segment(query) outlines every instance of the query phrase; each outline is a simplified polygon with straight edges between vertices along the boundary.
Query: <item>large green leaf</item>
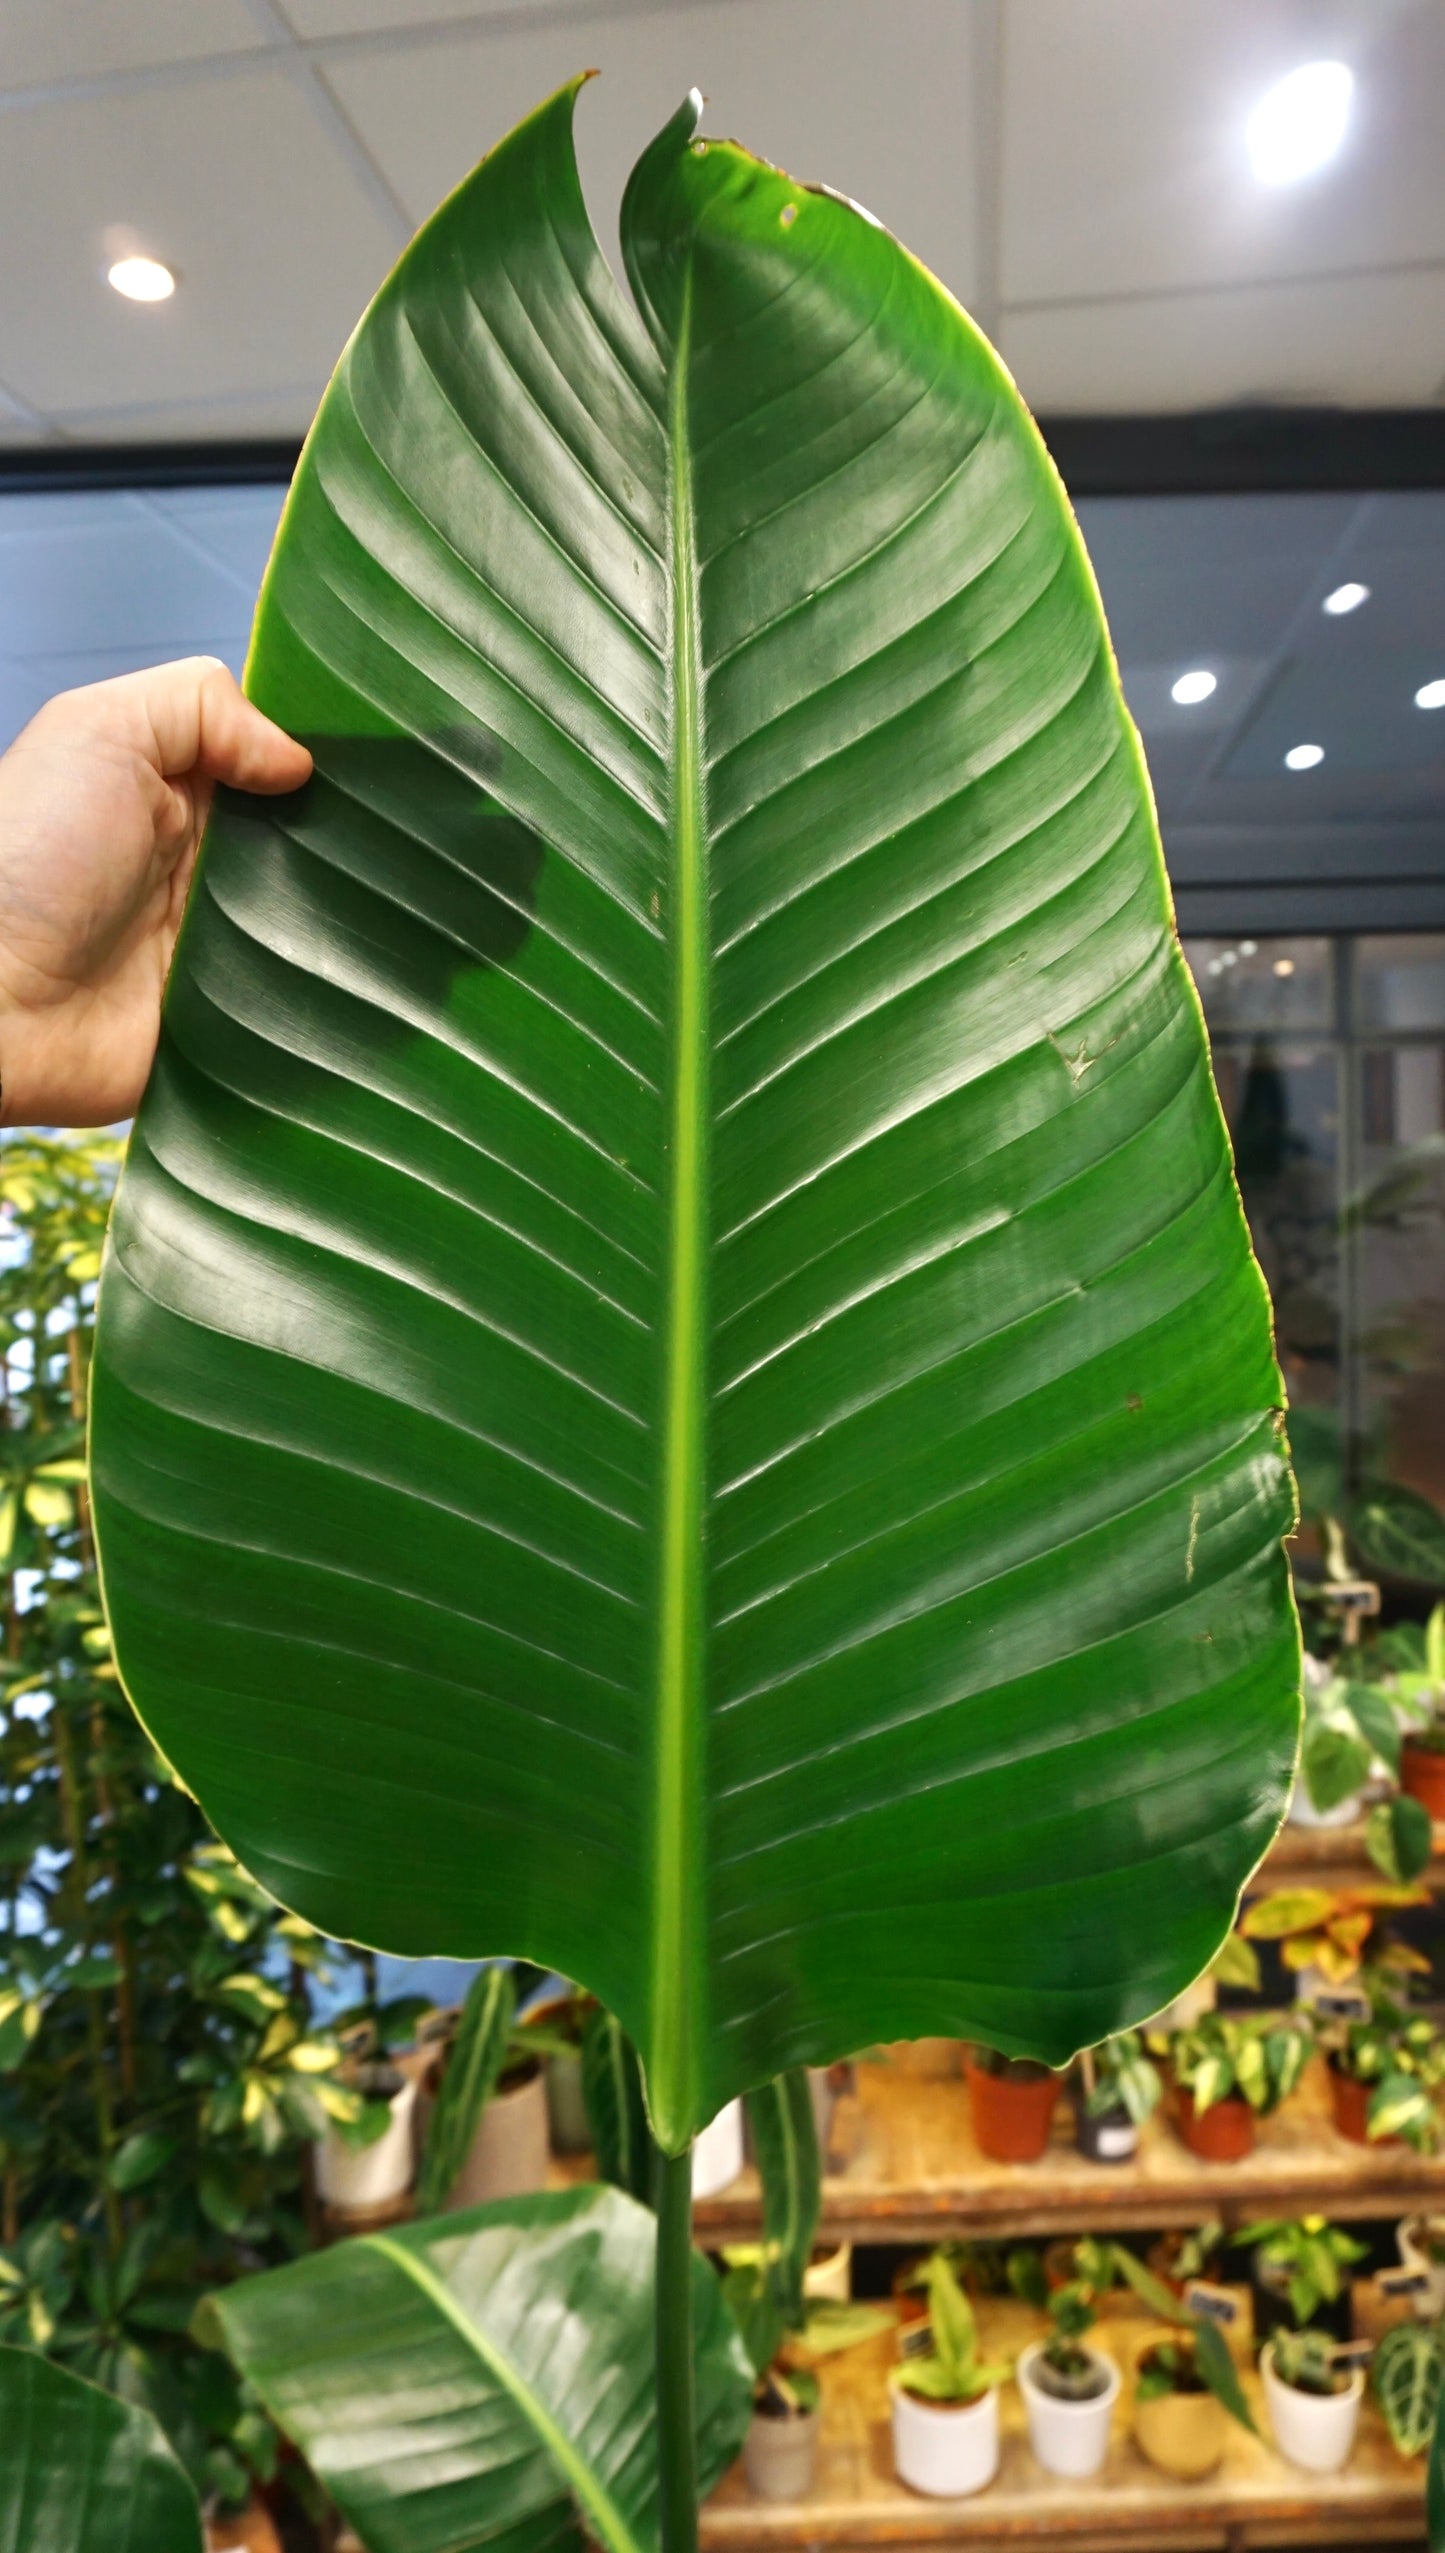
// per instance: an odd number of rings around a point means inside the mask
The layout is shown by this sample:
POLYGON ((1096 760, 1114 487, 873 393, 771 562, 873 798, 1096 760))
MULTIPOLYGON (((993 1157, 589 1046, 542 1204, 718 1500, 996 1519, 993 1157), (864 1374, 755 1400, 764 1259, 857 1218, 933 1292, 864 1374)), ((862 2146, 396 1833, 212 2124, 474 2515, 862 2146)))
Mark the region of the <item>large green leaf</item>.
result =
POLYGON ((1366 1565, 1438 1586, 1445 1585, 1445 1518, 1429 1499, 1398 1484, 1382 1481, 1371 1484, 1356 1502, 1349 1522, 1366 1565))
POLYGON ((159 1744, 251 1871, 320 1928, 410 1952, 526 1954, 592 1987, 637 2044, 669 2151, 739 2088, 882 2037, 950 2031, 1057 2061, 1161 2005, 1206 1963, 1278 1818, 1297 1743, 1297 1637, 1280 1537, 1292 1514, 1268 1321, 1169 901, 1145 774, 1077 529, 1035 430, 993 353, 934 279, 856 207, 695 133, 692 102, 643 157, 623 211, 639 323, 594 245, 575 174, 569 90, 502 142, 417 239, 351 341, 301 461, 258 612, 249 691, 314 746, 316 778, 289 802, 223 801, 212 820, 113 1226, 95 1383, 94 1492, 121 1673, 159 1744))
MULTIPOLYGON (((228 2348, 373 2553, 447 2553, 484 2545, 509 2553, 589 2541, 611 2553, 642 2553, 657 2540, 652 2277, 657 2223, 649 2210, 612 2189, 582 2188, 503 2203, 352 2240, 221 2292, 210 2303, 228 2348)), ((693 2256, 699 2483, 709 2489, 738 2451, 750 2414, 751 2374, 709 2265, 693 2256)))
POLYGON ((151 2415, 27 2350, 0 2345, 0 2545, 6 2553, 202 2553, 200 2511, 195 2491, 151 2415))

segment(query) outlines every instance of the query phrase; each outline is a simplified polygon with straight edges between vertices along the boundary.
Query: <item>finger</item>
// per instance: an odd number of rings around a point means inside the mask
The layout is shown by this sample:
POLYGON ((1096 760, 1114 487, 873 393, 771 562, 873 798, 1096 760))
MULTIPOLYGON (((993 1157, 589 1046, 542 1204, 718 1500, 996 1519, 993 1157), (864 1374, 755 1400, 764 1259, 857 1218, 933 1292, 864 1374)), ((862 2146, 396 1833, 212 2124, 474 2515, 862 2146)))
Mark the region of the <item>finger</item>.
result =
POLYGON ((158 770, 171 779, 191 772, 249 792, 276 793, 298 788, 311 773, 312 755, 246 699, 229 670, 218 659, 198 657, 154 669, 135 679, 145 685, 144 706, 155 739, 158 770))

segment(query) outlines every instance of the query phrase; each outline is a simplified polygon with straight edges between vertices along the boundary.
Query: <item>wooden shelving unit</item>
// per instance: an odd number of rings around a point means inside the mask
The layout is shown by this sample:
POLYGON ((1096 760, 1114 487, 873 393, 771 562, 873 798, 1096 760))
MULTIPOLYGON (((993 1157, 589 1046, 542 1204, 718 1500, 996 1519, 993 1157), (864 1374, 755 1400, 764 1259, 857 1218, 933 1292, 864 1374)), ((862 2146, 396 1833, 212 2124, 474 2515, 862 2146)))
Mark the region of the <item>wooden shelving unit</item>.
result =
MULTIPOLYGON (((701 2513, 702 2553, 803 2553, 803 2548, 963 2545, 972 2553, 998 2553, 1021 2544, 1063 2545, 1072 2553, 1182 2553, 1182 2548, 1238 2553, 1257 2546, 1423 2544, 1423 2460, 1405 2463, 1396 2454, 1368 2395, 1352 2460, 1341 2475, 1313 2478, 1284 2463, 1270 2447, 1258 2380, 1251 2369, 1241 2369, 1263 2436, 1257 2440, 1232 2423, 1225 2458, 1215 2474, 1192 2486, 1173 2482, 1146 2463, 1128 2435, 1133 2362, 1151 2327, 1128 2309, 1101 2319, 1094 2337, 1114 2354, 1125 2378, 1106 2467, 1093 2482, 1061 2481, 1043 2472, 1029 2452, 1022 2401, 1012 2386, 1001 2397, 1003 2448, 999 2476, 987 2490, 965 2501, 924 2500, 899 2483, 893 2472, 887 2382, 896 2351, 891 2332, 836 2358, 824 2368, 820 2459, 813 2492, 801 2503, 771 2504, 752 2498, 740 2468, 727 2476, 701 2513)), ((987 2354, 1013 2356, 1042 2330, 1042 2319, 1009 2299, 979 2307, 987 2354)))
MULTIPOLYGON (((1130 2164, 1092 2164, 1076 2151, 1067 2096, 1060 2102, 1050 2148, 1036 2165, 1001 2165, 981 2154, 973 2134, 967 2085, 961 2074, 922 2075, 902 2050, 894 2062, 858 2064, 855 2091, 838 2101, 830 2138, 820 2234, 834 2240, 921 2244, 963 2234, 1018 2237, 1191 2226, 1213 2216, 1234 2225, 1259 2216, 1322 2212, 1338 2218, 1382 2217, 1445 2204, 1445 2160, 1419 2157, 1404 2145, 1355 2146, 1333 2128, 1324 2066, 1313 2061, 1299 2089, 1278 2114, 1261 2122, 1255 2154, 1237 2164, 1206 2164, 1190 2153, 1166 2118, 1148 2123, 1130 2164)), ((759 2227, 759 2185, 750 2168, 729 2190, 695 2208, 696 2238, 705 2245, 750 2238, 759 2227)))
MULTIPOLYGON (((1297 1882, 1339 1889, 1380 1879, 1366 1852, 1363 1820, 1334 1829, 1285 1824, 1251 1889, 1297 1882)), ((1432 1863, 1423 1876, 1427 1882, 1437 1877, 1436 1865, 1445 1861, 1445 1825, 1434 1826, 1432 1863)))

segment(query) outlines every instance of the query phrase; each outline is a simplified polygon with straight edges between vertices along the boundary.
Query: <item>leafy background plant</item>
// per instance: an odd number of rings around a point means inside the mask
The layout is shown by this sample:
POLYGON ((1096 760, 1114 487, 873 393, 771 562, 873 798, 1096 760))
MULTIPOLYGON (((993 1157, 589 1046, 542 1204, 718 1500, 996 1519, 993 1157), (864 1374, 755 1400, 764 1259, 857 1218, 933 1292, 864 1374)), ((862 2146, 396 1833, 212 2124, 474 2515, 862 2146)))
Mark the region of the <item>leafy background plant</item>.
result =
POLYGON ((32 2347, 154 2413, 200 2489, 236 2500, 276 2463, 275 2429, 225 2357, 195 2344, 188 2327, 208 2288, 300 2252, 308 2240, 302 2157, 328 2116, 354 2106, 330 2080, 340 2049, 311 2026, 308 1986, 324 1960, 323 1945, 246 1879, 159 1757, 119 1690, 103 1620, 82 1475, 85 1394, 100 1247, 120 1150, 114 1140, 10 1135, 0 1150, 0 1433, 3 1644, 0 1679, 0 2340, 32 2347))

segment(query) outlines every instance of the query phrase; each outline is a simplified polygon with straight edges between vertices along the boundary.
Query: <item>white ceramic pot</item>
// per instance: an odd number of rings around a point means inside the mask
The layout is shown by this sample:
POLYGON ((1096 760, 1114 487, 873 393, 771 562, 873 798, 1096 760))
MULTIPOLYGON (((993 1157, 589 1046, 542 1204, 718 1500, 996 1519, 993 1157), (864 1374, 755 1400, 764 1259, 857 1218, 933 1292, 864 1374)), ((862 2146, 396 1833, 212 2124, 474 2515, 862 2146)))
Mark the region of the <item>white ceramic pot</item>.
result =
POLYGON ((351 2213, 375 2210, 401 2199, 411 2186, 414 2164, 414 2111, 417 2095, 417 2081, 408 2079, 390 2099, 390 2122, 375 2143, 360 2148, 348 2144, 336 2129, 330 2126, 315 2149, 315 2181, 318 2198, 329 2209, 351 2213))
POLYGON ((1101 2470, 1107 2454, 1112 2416, 1122 2383, 1117 2367, 1099 2351, 1087 2352, 1107 2378, 1106 2389, 1091 2400, 1059 2399, 1044 2389, 1034 2374, 1046 2344, 1036 2342, 1021 2355, 1016 2374, 1024 2401, 1032 2450, 1037 2461, 1050 2473, 1068 2478, 1086 2478, 1101 2470))
POLYGON ((1340 2471, 1353 2448, 1364 2384, 1363 2369, 1352 2369, 1346 2388, 1333 2396, 1312 2396, 1282 2382, 1274 2370, 1273 2349, 1265 2349, 1260 2362, 1267 2405, 1276 2443, 1286 2459, 1304 2471, 1326 2474, 1340 2471))
POLYGON ((1287 1812, 1287 1821, 1301 1827, 1318 1830, 1342 1828, 1363 1816, 1363 1795, 1357 1792, 1328 1810, 1317 1810, 1311 1801, 1302 1775, 1296 1777, 1287 1812))
POLYGON ((533 2193, 546 2187, 549 2157, 547 2100, 544 2076, 541 2069, 508 2090, 496 2092, 485 2107, 465 2161, 447 2197, 446 2208, 455 2209, 533 2193))
POLYGON ((852 2242, 845 2242, 829 2253, 809 2264, 804 2273, 804 2293, 807 2298, 844 2302, 851 2300, 851 2277, 853 2250, 852 2242))
POLYGON ((1397 2229, 1397 2246, 1402 2267, 1425 2274, 1431 2283, 1411 2299, 1417 2319, 1434 2320, 1445 2314, 1445 2264, 1432 2259, 1424 2239, 1424 2219, 1418 2215, 1403 2219, 1397 2229))
POLYGON ((734 2099, 697 2135, 692 2156, 692 2193, 695 2200, 715 2197, 730 2185, 742 2171, 744 2159, 742 2102, 734 2099))
POLYGON ((805 2497, 811 2489, 816 2468, 820 2414, 815 2410, 799 2417, 777 2418, 754 2413, 744 2440, 744 2464, 750 2487, 759 2497, 774 2501, 794 2501, 805 2497))
POLYGON ((895 2467, 900 2480, 919 2493, 938 2498, 964 2497, 980 2491, 995 2478, 999 2460, 999 2419, 997 2390, 990 2389, 972 2404, 961 2406, 929 2402, 905 2391, 895 2372, 890 2379, 895 2467))

